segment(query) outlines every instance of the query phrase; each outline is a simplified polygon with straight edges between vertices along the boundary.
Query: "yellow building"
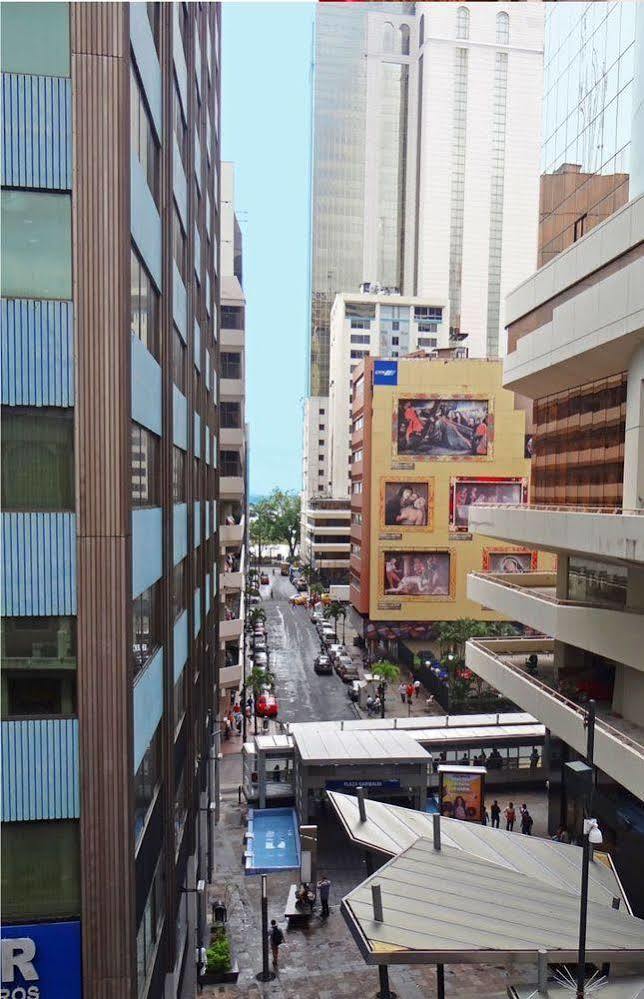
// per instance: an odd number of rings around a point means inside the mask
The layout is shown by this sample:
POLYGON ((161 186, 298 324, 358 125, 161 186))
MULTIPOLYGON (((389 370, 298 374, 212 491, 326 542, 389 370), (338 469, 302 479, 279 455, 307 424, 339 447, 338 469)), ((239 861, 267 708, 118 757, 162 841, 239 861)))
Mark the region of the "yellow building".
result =
MULTIPOLYGON (((525 456, 525 412, 515 407, 515 395, 501 387, 502 361, 455 359, 451 353, 446 357, 407 357, 396 361, 368 358, 353 372, 352 455, 351 602, 368 622, 433 622, 467 617, 497 621, 501 616, 467 599, 467 573, 484 570, 510 573, 537 569, 537 553, 469 533, 468 523, 469 506, 527 503, 530 462, 525 456)), ((414 637, 414 630, 402 629, 405 637, 414 637)))

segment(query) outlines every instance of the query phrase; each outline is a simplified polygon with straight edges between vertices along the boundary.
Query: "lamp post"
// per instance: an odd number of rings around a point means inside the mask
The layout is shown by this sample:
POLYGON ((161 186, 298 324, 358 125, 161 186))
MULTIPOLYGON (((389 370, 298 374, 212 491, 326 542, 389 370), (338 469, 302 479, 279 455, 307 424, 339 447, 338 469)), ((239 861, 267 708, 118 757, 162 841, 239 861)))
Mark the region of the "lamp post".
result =
POLYGON ((268 921, 267 879, 267 877, 264 873, 261 877, 261 906, 262 928, 262 971, 256 975, 256 980, 264 982, 268 982, 272 980, 276 977, 275 973, 269 969, 268 962, 269 958, 268 921))
POLYGON ((591 783, 584 810, 584 820, 581 883, 580 917, 577 973, 577 999, 585 999, 585 977, 588 889, 590 852, 591 845, 599 845, 602 841, 602 836, 595 819, 588 818, 585 812, 589 813, 592 806, 593 786, 594 729, 595 725, 595 701, 591 699, 588 703, 587 712, 584 724, 587 730, 587 746, 586 761, 591 770, 591 783))

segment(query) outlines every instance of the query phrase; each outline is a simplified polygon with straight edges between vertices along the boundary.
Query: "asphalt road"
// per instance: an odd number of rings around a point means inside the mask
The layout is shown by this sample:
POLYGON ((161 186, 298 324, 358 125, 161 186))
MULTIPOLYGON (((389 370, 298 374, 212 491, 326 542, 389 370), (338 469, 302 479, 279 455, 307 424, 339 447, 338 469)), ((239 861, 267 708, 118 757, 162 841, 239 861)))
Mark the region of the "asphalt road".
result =
POLYGON ((351 719, 357 716, 347 695, 347 688, 335 674, 320 676, 313 671, 314 658, 320 653, 319 637, 310 619, 310 610, 291 604, 289 598, 295 591, 288 578, 276 575, 272 579, 272 586, 261 587, 262 605, 267 615, 270 667, 276 677, 276 694, 279 705, 279 718, 282 722, 351 719))

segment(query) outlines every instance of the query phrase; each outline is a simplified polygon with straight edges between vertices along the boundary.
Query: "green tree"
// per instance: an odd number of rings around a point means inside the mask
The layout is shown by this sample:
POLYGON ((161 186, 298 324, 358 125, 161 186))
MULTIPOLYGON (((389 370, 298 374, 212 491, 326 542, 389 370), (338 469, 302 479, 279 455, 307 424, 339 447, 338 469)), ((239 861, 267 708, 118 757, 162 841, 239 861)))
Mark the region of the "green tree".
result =
POLYGON ((257 549, 258 564, 261 566, 262 554, 263 548, 272 541, 273 522, 272 513, 267 499, 263 499, 256 503, 251 505, 249 509, 249 532, 251 544, 257 549))
POLYGON ((324 592, 324 587, 319 583, 316 582, 309 585, 309 590, 311 597, 317 597, 321 596, 324 592))
POLYGON ((317 575, 316 571, 309 562, 301 567, 300 574, 310 586, 311 583, 315 581, 317 575))
POLYGON ((382 660, 374 665, 371 672, 380 680, 379 687, 381 702, 381 718, 385 718, 385 700, 387 685, 396 683, 399 679, 400 675, 400 670, 398 666, 390 661, 386 660, 382 660))
POLYGON ((300 497, 295 493, 274 489, 270 495, 249 508, 251 543, 257 548, 258 558, 261 564, 262 549, 269 544, 284 544, 288 546, 290 562, 295 558, 300 532, 300 497))
POLYGON ((342 641, 345 642, 345 636, 346 618, 347 614, 346 609, 341 602, 333 600, 331 604, 326 607, 324 611, 324 617, 328 619, 332 619, 334 623, 336 641, 338 638, 338 620, 341 618, 343 622, 343 636, 342 641))
POLYGON ((248 617, 249 625, 254 629, 260 622, 262 623, 266 621, 266 613, 262 607, 253 607, 249 612, 248 617))

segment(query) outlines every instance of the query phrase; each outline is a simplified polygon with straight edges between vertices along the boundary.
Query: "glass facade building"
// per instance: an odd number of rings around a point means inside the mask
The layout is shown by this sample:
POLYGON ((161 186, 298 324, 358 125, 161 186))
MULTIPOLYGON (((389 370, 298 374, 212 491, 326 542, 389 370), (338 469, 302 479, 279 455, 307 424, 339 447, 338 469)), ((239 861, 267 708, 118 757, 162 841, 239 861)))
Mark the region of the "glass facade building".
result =
POLYGON ((545 4, 545 41, 542 169, 540 202, 539 267, 628 202, 629 184, 635 41, 636 2, 622 2, 545 4))

